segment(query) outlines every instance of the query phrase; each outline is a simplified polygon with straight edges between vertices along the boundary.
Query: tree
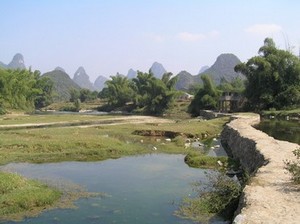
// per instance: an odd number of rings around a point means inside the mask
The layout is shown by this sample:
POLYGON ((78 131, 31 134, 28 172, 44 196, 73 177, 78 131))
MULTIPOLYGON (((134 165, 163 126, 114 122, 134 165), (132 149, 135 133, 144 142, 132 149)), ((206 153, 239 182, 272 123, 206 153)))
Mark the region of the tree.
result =
POLYGON ((172 78, 173 73, 165 73, 162 78, 163 79, 158 79, 154 77, 152 73, 146 73, 138 72, 137 77, 133 81, 135 85, 134 88, 136 91, 135 103, 138 108, 143 108, 145 113, 150 114, 158 115, 162 114, 171 107, 177 92, 175 90, 175 85, 177 80, 176 76, 172 78))
POLYGON ((138 71, 137 72, 137 77, 133 79, 133 84, 134 82, 133 88, 136 93, 135 97, 134 102, 137 107, 142 108, 146 106, 146 105, 150 103, 149 99, 152 97, 149 95, 151 88, 151 83, 153 83, 156 78, 154 77, 152 73, 145 73, 138 71))
POLYGON ((6 70, 0 69, 0 98, 1 110, 10 109, 32 110, 36 107, 39 108, 48 104, 52 101, 52 82, 46 78, 41 77, 39 71, 23 70, 6 70))
POLYGON ((205 109, 212 110, 217 109, 218 98, 219 98, 221 92, 217 90, 217 89, 214 83, 208 75, 202 75, 201 78, 203 82, 203 87, 200 88, 188 108, 188 112, 193 116, 198 116, 200 111, 201 110, 205 109))
POLYGON ((42 108, 47 106, 51 104, 53 101, 53 82, 47 77, 38 77, 37 80, 35 88, 39 89, 41 90, 39 94, 36 97, 34 102, 36 110, 37 109, 42 108))
POLYGON ((259 50, 259 56, 252 57, 245 63, 238 64, 235 68, 235 71, 243 73, 247 78, 245 93, 246 96, 251 109, 256 110, 262 110, 272 108, 280 109, 296 107, 300 105, 300 59, 290 52, 276 48, 274 41, 270 38, 266 38, 263 45, 259 50))
POLYGON ((137 77, 131 80, 129 80, 125 77, 119 75, 110 77, 112 78, 106 82, 107 87, 106 87, 97 95, 103 98, 108 99, 109 106, 116 107, 124 106, 130 102, 130 109, 134 109, 137 111, 142 112, 147 114, 158 115, 162 114, 171 107, 177 92, 175 89, 176 77, 171 77, 174 75, 171 73, 167 73, 163 75, 162 79, 158 79, 154 77, 152 73, 145 73, 138 71, 137 77))
POLYGON ((109 92, 108 87, 104 87, 98 94, 97 97, 101 99, 107 99, 109 96, 109 92))
POLYGON ((119 75, 115 76, 111 76, 111 80, 106 81, 108 96, 108 103, 114 106, 123 106, 134 98, 134 92, 132 88, 132 85, 128 79, 119 75))
POLYGON ((97 94, 99 94, 95 91, 92 91, 88 89, 81 89, 79 92, 79 96, 80 102, 84 102, 94 100, 97 98, 97 94))
POLYGON ((242 93, 245 89, 245 84, 244 79, 243 81, 240 77, 236 77, 230 82, 223 78, 221 79, 220 84, 217 88, 223 92, 233 92, 242 93))
POLYGON ((78 98, 79 100, 80 97, 80 91, 76 89, 72 88, 70 91, 70 102, 76 102, 78 98))

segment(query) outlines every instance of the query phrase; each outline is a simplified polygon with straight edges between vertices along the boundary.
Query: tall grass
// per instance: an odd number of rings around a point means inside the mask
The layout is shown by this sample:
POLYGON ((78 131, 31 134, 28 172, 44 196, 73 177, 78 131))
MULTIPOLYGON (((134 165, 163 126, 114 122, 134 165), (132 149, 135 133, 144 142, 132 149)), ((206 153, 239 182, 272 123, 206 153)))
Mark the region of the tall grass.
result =
POLYGON ((40 211, 50 206, 54 203, 60 198, 61 194, 59 191, 49 188, 45 185, 33 180, 29 180, 19 175, 15 174, 0 172, 0 221, 10 218, 13 214, 16 218, 19 213, 24 215, 24 211, 40 211))

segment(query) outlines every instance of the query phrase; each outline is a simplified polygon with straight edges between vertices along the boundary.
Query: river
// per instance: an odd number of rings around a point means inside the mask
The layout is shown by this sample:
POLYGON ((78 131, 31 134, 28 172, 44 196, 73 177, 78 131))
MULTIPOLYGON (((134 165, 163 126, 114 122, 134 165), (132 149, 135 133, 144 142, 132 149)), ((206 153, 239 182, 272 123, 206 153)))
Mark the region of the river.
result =
MULTIPOLYGON (((128 223, 132 224, 139 223, 148 224, 167 223, 174 223, 189 224, 194 222, 178 218, 174 213, 183 198, 194 194, 191 183, 197 181, 207 181, 206 170, 191 168, 185 164, 183 155, 150 154, 141 156, 127 157, 114 160, 109 160, 98 162, 70 162, 39 164, 29 164, 25 163, 9 164, 2 168, 19 173, 27 177, 39 179, 66 180, 86 187, 89 192, 102 192, 106 194, 106 197, 95 197, 80 199, 74 203, 78 209, 55 209, 47 211, 34 218, 27 218, 17 224, 30 223, 41 223, 45 224, 50 223, 78 224, 83 223, 88 224, 128 223)), ((11 224, 16 222, 6 222, 6 224, 11 224)))
POLYGON ((256 128, 279 140, 282 140, 300 144, 300 121, 298 120, 289 120, 269 119, 263 119, 260 123, 260 124, 256 126, 256 128))

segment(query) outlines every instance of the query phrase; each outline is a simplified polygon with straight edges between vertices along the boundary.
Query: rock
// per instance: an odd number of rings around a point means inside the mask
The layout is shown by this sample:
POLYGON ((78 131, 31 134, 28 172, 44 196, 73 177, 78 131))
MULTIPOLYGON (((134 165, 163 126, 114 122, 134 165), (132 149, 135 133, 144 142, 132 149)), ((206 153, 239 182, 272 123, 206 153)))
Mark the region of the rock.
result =
POLYGON ((223 166, 224 165, 219 159, 217 162, 219 166, 223 166))
POLYGON ((240 214, 236 216, 233 222, 233 224, 243 224, 244 222, 244 215, 240 214))
POLYGON ((153 146, 152 149, 154 151, 158 150, 157 149, 157 147, 153 146))
POLYGON ((185 149, 190 147, 191 145, 191 143, 185 143, 184 145, 185 149))

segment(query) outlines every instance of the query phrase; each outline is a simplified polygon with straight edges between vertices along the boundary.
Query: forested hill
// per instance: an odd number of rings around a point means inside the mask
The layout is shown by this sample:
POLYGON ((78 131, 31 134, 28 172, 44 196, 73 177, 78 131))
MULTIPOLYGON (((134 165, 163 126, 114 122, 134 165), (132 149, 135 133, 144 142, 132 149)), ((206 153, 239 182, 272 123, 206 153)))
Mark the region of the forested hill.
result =
POLYGON ((201 77, 201 75, 206 74, 210 75, 212 79, 216 84, 220 84, 221 79, 224 78, 228 81, 232 81, 232 80, 237 77, 246 78, 242 75, 234 71, 234 67, 238 64, 242 63, 241 62, 239 58, 233 54, 232 54, 226 53, 228 54, 222 54, 217 58, 215 63, 209 68, 203 72, 197 75, 201 77))
POLYGON ((175 87, 178 90, 188 91, 190 87, 196 83, 200 83, 201 81, 200 77, 198 76, 194 76, 188 72, 186 71, 181 71, 177 76, 178 81, 176 82, 175 87))
POLYGON ((78 90, 82 89, 69 77, 69 75, 60 69, 56 69, 54 70, 46 73, 41 76, 45 77, 49 77, 53 82, 54 96, 54 100, 55 102, 60 101, 68 101, 70 98, 70 91, 73 89, 78 90))
POLYGON ((230 82, 230 80, 231 82, 234 78, 239 77, 243 79, 245 78, 242 74, 234 72, 234 67, 241 62, 238 58, 238 57, 233 54, 221 54, 213 65, 207 69, 202 69, 204 70, 203 72, 199 74, 194 76, 189 73, 185 71, 180 72, 177 76, 178 80, 176 84, 176 89, 181 90, 187 91, 191 86, 202 82, 201 80, 201 76, 205 74, 209 75, 214 82, 218 85, 222 79, 224 79, 230 82))

